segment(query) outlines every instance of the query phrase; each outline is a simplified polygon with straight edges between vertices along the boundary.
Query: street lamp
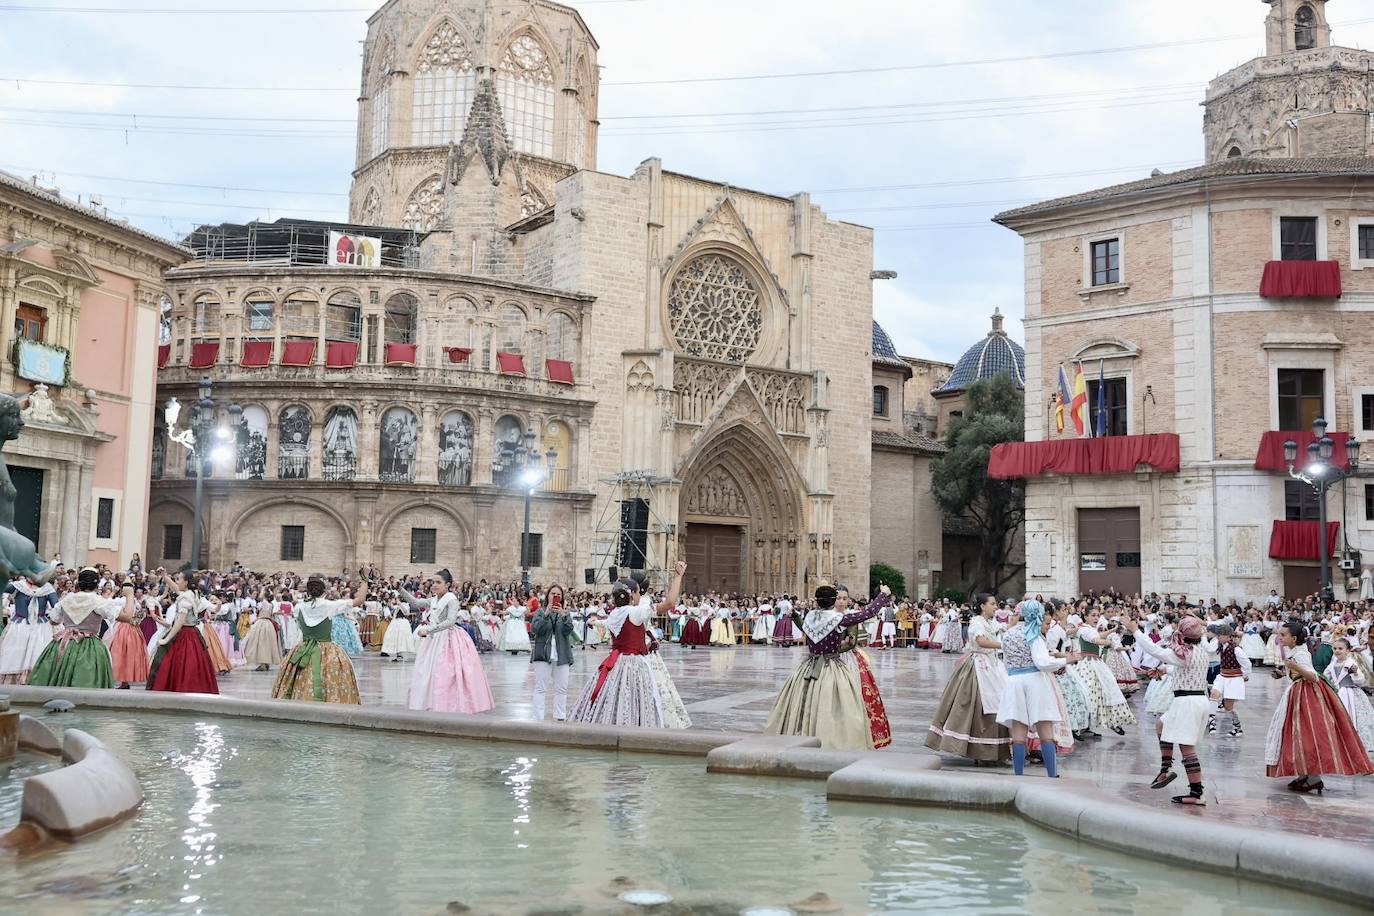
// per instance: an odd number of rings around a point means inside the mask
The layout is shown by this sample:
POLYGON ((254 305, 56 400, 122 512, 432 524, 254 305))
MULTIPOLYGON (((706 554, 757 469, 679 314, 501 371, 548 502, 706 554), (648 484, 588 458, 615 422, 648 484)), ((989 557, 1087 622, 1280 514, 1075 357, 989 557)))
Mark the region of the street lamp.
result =
MULTIPOLYGON (((170 398, 164 410, 169 439, 187 449, 194 462, 196 475, 191 556, 193 569, 199 566, 201 552, 201 522, 203 499, 204 462, 207 457, 213 462, 223 462, 234 453, 230 442, 235 432, 225 427, 214 431, 214 406, 211 378, 202 375, 198 388, 199 399, 193 409, 186 429, 178 432, 176 426, 183 408, 175 397, 170 398)), ((228 411, 235 424, 242 415, 242 408, 235 403, 228 406, 228 411)))
POLYGON ((1290 477, 1308 484, 1316 493, 1319 519, 1318 548, 1320 563, 1322 597, 1328 604, 1335 599, 1331 584, 1327 543, 1326 495, 1331 486, 1358 472, 1361 443, 1352 436, 1345 442, 1348 469, 1331 465, 1335 442, 1326 434, 1327 422, 1319 417, 1313 423, 1314 441, 1307 445, 1307 465, 1300 471, 1295 468, 1298 456, 1298 444, 1291 439, 1284 441, 1284 455, 1290 477))
POLYGON ((531 499, 538 485, 546 479, 556 464, 557 452, 550 447, 545 456, 548 466, 541 465, 539 452, 535 446, 535 434, 531 429, 524 433, 523 441, 515 450, 515 461, 519 469, 517 479, 523 492, 524 506, 524 520, 521 547, 521 561, 522 583, 527 595, 531 586, 530 568, 531 564, 530 524, 531 508, 531 499))

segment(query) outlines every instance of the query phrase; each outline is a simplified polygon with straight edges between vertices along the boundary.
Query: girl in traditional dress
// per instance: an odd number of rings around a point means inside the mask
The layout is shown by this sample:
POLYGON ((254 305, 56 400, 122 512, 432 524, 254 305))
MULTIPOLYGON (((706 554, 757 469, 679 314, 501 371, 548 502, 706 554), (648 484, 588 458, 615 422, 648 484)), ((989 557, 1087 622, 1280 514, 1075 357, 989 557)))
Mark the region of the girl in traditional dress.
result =
POLYGON ((675 566, 675 574, 666 598, 656 606, 641 602, 640 585, 632 579, 620 579, 612 588, 613 610, 605 625, 613 637, 611 651, 598 668, 597 675, 588 682, 570 714, 571 721, 611 725, 681 729, 690 728, 690 717, 661 659, 657 658, 657 643, 650 644, 644 626, 656 613, 661 614, 677 603, 687 564, 680 561, 675 566))
MULTIPOLYGON (((1069 753, 1075 739, 1079 738, 1089 729, 1091 722, 1090 704, 1080 678, 1074 674, 1076 655, 1071 651, 1072 643, 1064 626, 1067 613, 1066 606, 1059 604, 1052 607, 1049 616, 1050 624, 1045 635, 1047 648, 1053 657, 1066 659, 1066 665, 1052 674, 1065 707, 1065 720, 1062 724, 1069 734, 1066 740, 1058 741, 1060 753, 1069 753)), ((1027 741, 1032 744, 1039 738, 1032 738, 1027 741)))
POLYGON ((714 615, 711 622, 709 643, 713 646, 735 645, 736 640, 733 621, 730 617, 729 607, 720 607, 714 615))
POLYGON ((711 642, 710 636, 709 611, 703 605, 689 610, 689 617, 684 629, 680 644, 689 646, 693 650, 698 646, 709 646, 711 642))
POLYGON ((366 648, 373 648, 373 637, 376 631, 381 615, 381 604, 373 597, 365 605, 363 614, 359 623, 359 635, 362 645, 366 648))
POLYGON ((1203 788, 1201 764, 1196 752, 1207 722, 1210 703, 1206 680, 1209 661, 1208 653, 1201 645, 1205 631, 1201 620, 1193 616, 1184 616, 1166 644, 1142 640, 1145 650, 1174 668, 1172 700, 1157 724, 1161 756, 1161 769, 1150 788, 1164 788, 1178 776, 1172 769, 1175 744, 1183 755, 1182 762, 1189 781, 1189 794, 1174 796, 1172 802, 1185 805, 1200 806, 1206 805, 1203 788))
POLYGON ((1015 775, 1023 775, 1027 752, 1027 736, 1033 731, 1040 740, 1040 752, 1049 778, 1057 778, 1057 749, 1053 727, 1063 719, 1060 702, 1051 673, 1065 666, 1066 659, 1051 657, 1044 638, 1045 623, 1043 604, 1032 599, 1020 604, 1021 623, 1010 628, 1000 642, 1007 667, 1006 681, 999 699, 996 722, 1010 731, 1011 757, 1015 775))
POLYGON ((776 616, 773 604, 766 599, 758 605, 758 614, 751 632, 753 643, 762 643, 771 645, 773 641, 773 635, 776 623, 776 616))
POLYGON ((1266 738, 1265 759, 1267 777, 1296 776, 1287 786, 1292 791, 1323 793, 1324 783, 1319 777, 1324 774, 1365 775, 1374 772, 1368 753, 1337 694, 1315 671, 1306 645, 1307 633, 1305 626, 1296 620, 1291 620, 1278 630, 1282 640, 1283 668, 1274 670, 1274 678, 1288 677, 1286 688, 1275 709, 1266 738))
POLYGON ((260 672, 269 670, 270 666, 282 664, 283 655, 277 621, 275 621, 271 602, 258 602, 256 617, 243 642, 243 654, 247 663, 256 665, 255 670, 260 672))
POLYGON ((790 647, 799 642, 792 614, 793 602, 785 595, 778 603, 776 607, 777 616, 773 630, 773 636, 772 645, 790 647))
POLYGON ((1099 633, 1097 625, 1101 616, 1096 609, 1090 609, 1077 632, 1078 649, 1082 657, 1078 663, 1078 671, 1089 695, 1095 727, 1109 729, 1119 735, 1124 735, 1124 727, 1135 724, 1136 720, 1111 671, 1099 656, 1110 643, 1110 637, 1099 633))
POLYGON ((146 683, 150 669, 145 639, 140 629, 133 621, 139 610, 136 600, 126 594, 124 606, 107 635, 112 665, 112 675, 119 689, 130 689, 132 682, 146 683))
POLYGON ((393 662, 403 661, 403 656, 408 654, 413 656, 419 651, 419 640, 413 634, 406 605, 399 603, 392 606, 392 616, 386 628, 381 650, 382 655, 390 657, 393 662))
POLYGON ((331 635, 333 643, 337 645, 351 657, 361 657, 363 651, 362 642, 356 625, 352 619, 355 612, 351 607, 343 612, 334 616, 331 623, 332 629, 331 635))
POLYGON ((37 586, 26 577, 13 580, 4 590, 13 596, 12 618, 0 636, 0 683, 25 684, 33 666, 52 640, 54 631, 48 618, 50 609, 57 603, 54 587, 49 583, 37 586))
POLYGON ((220 614, 221 602, 217 597, 200 598, 199 604, 200 612, 200 630, 213 667, 217 674, 227 674, 233 671, 233 666, 224 647, 223 640, 227 639, 227 628, 223 637, 214 620, 220 614))
POLYGON ((415 630, 421 642, 406 703, 410 709, 471 714, 494 709, 495 703, 475 645, 469 633, 459 625, 460 602, 452 590, 452 577, 448 569, 440 569, 430 580, 430 597, 421 600, 402 588, 401 595, 414 610, 428 612, 428 622, 415 630))
POLYGON ((96 688, 112 688, 114 684, 109 652, 99 637, 102 622, 119 620, 132 621, 133 587, 126 582, 123 587, 124 607, 96 593, 102 575, 93 568, 84 568, 77 576, 77 590, 62 598, 52 614, 59 627, 54 638, 33 665, 27 682, 33 686, 96 688))
POLYGON ((1269 613, 1264 621, 1263 628, 1266 635, 1266 646, 1262 664, 1269 667, 1278 667, 1283 665, 1282 646, 1282 641, 1277 620, 1269 613))
POLYGON ((280 629, 283 657, 288 654, 299 644, 301 637, 299 626, 296 621, 293 609, 293 597, 291 592, 283 589, 275 610, 278 625, 280 629))
POLYGON ((1353 651, 1351 640, 1341 636, 1333 643, 1333 660, 1322 675, 1336 688, 1338 695, 1365 747, 1367 753, 1374 754, 1374 706, 1361 688, 1371 683, 1370 671, 1366 667, 1363 657, 1353 651))
POLYGON ((1109 636, 1110 644, 1105 653, 1105 662, 1112 673, 1119 689, 1127 698, 1139 689, 1139 681, 1127 655, 1128 639, 1132 644, 1135 638, 1128 634, 1124 636, 1114 633, 1109 636))
MULTIPOLYGON (((1245 685, 1249 678, 1252 669, 1250 661, 1234 638, 1234 629, 1228 624, 1223 624, 1216 628, 1219 666, 1213 685, 1214 692, 1221 701, 1221 709, 1231 714, 1233 721, 1232 729, 1228 733, 1228 737, 1242 737, 1243 731, 1235 704, 1245 699, 1245 685)), ((1217 730, 1216 714, 1212 713, 1208 718, 1207 735, 1214 735, 1217 730)))
POLYGON ((386 656, 383 647, 386 633, 389 627, 392 616, 392 611, 390 607, 384 604, 381 608, 379 624, 375 628, 370 648, 386 656))
POLYGON ((531 644, 525 622, 525 609, 517 602, 512 602, 506 609, 506 618, 501 627, 499 642, 497 648, 501 651, 506 651, 513 655, 531 650, 531 644))
POLYGON ((321 576, 311 576, 306 585, 307 598, 295 605, 294 612, 302 634, 302 641, 283 663, 273 687, 272 698, 351 704, 361 704, 353 666, 347 654, 333 642, 333 618, 363 604, 367 595, 367 580, 361 580, 353 599, 323 600, 326 586, 321 576))
POLYGON ((1264 639, 1260 635, 1260 623, 1252 616, 1244 625, 1243 635, 1240 641, 1240 648, 1243 653, 1250 661, 1252 665, 1257 665, 1262 663, 1265 655, 1266 647, 1264 639))
MULTIPOLYGON (((869 724, 873 747, 877 749, 889 746, 891 742, 891 728, 876 680, 872 672, 870 659, 851 630, 851 638, 842 641, 841 651, 852 654, 859 675, 860 687, 869 724)), ((843 615, 853 605, 847 588, 839 586, 835 609, 843 615)), ((890 610, 890 604, 883 611, 890 610)))
POLYGON ((875 748, 874 736, 857 662, 852 653, 842 650, 847 628, 861 624, 879 614, 891 599, 891 591, 884 584, 875 599, 863 609, 846 614, 836 607, 840 592, 832 586, 822 585, 815 592, 815 607, 802 618, 801 629, 807 641, 807 656, 785 683, 769 717, 766 734, 801 735, 819 738, 823 748, 866 750, 875 748))
POLYGON ((174 579, 168 577, 165 571, 160 571, 169 592, 176 595, 171 610, 171 622, 166 632, 160 636, 151 665, 147 689, 161 691, 218 694, 216 671, 208 646, 219 646, 213 631, 208 638, 196 623, 202 608, 202 598, 184 572, 179 572, 174 579))
POLYGON ((961 659, 943 692, 925 741, 927 748, 981 762, 1005 761, 1011 757, 1011 740, 1007 729, 997 722, 998 703, 1006 685, 1007 671, 996 654, 1002 643, 996 638, 993 618, 999 606, 995 595, 984 593, 977 595, 978 616, 971 619, 969 629, 970 652, 961 659))

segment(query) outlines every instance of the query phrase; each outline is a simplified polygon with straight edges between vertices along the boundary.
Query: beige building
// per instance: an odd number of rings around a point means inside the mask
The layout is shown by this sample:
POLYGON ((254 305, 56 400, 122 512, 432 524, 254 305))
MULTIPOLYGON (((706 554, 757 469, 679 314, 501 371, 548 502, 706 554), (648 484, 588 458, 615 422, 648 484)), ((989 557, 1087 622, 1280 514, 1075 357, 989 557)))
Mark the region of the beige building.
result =
POLYGON ((123 567, 145 544, 149 493, 148 473, 153 419, 159 300, 164 269, 185 259, 189 252, 162 239, 63 198, 57 191, 0 171, 0 353, 0 389, 22 400, 24 428, 18 440, 5 444, 4 455, 16 493, 13 527, 34 542, 43 558, 60 558, 69 566, 96 562, 123 567))
MULTIPOLYGON (((240 424, 238 457, 208 467, 204 563, 327 570, 376 560, 391 574, 447 566, 459 577, 513 577, 519 568, 523 499, 518 456, 527 436, 540 456, 556 451, 555 469, 532 499, 534 578, 580 583, 589 568, 604 582, 611 565, 660 567, 681 556, 691 562, 691 588, 801 591, 818 576, 865 580, 869 559, 870 450, 870 414, 872 230, 830 219, 803 194, 779 197, 672 172, 649 158, 629 177, 596 172, 597 45, 573 7, 549 2, 390 0, 368 21, 350 226, 292 222, 206 228, 191 237, 198 258, 168 273, 170 327, 159 396, 191 401, 202 373, 212 378, 218 412, 240 424), (636 540, 623 550, 621 510, 636 540)), ((147 553, 168 565, 188 560, 193 485, 183 452, 161 434, 147 553)))
MULTIPOLYGON (((1027 478, 1027 591, 1062 595, 1103 587, 1188 594, 1194 597, 1255 598, 1274 588, 1291 595, 1311 593, 1317 584, 1317 507, 1310 487, 1287 477, 1282 440, 1310 441, 1312 419, 1325 417, 1336 441, 1374 436, 1374 339, 1367 316, 1374 307, 1374 160, 1368 159, 1371 112, 1367 74, 1374 66, 1374 53, 1331 46, 1323 0, 1269 0, 1268 54, 1215 79, 1206 93, 1206 165, 1009 211, 996 218, 1025 238, 1026 443, 993 455, 993 471, 1027 478), (1101 381, 1103 438, 1069 444, 1055 431, 1052 398, 1059 368, 1083 364, 1095 422, 1101 381)), ((1335 556, 1353 566, 1360 551, 1374 548, 1374 486, 1353 478, 1331 490, 1327 517, 1337 524, 1335 556)))

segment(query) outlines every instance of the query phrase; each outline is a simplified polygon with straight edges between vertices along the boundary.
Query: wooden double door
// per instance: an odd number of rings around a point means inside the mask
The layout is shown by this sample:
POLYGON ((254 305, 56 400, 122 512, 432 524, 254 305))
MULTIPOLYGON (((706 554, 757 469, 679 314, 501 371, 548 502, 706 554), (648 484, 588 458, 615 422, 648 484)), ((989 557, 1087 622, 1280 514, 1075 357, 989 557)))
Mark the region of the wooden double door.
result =
POLYGON ((701 595, 709 592, 732 593, 743 590, 744 574, 744 530, 741 526, 689 523, 686 528, 685 559, 688 565, 684 580, 684 590, 686 594, 701 595))
POLYGON ((1134 507, 1083 509, 1078 510, 1079 574, 1079 594, 1092 590, 1099 592, 1112 588, 1125 595, 1139 594, 1141 589, 1141 545, 1139 508, 1134 507))

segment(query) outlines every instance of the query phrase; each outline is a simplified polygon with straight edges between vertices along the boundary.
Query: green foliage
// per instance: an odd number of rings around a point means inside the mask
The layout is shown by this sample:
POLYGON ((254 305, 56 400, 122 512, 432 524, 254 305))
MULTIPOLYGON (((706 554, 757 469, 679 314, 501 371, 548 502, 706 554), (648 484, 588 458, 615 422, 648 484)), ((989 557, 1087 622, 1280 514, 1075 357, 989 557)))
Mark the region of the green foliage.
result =
POLYGON ((933 462, 932 494, 946 515, 967 519, 978 529, 980 542, 978 562, 973 581, 964 584, 970 588, 994 591, 1015 576, 1020 567, 1009 567, 1008 559, 1024 517, 1024 487, 1022 481, 989 479, 987 472, 989 457, 994 445, 1024 440, 1024 395, 1008 374, 977 382, 967 390, 967 403, 962 417, 952 418, 946 437, 947 452, 933 462))
POLYGON ((937 591, 934 597, 937 600, 948 598, 951 602, 958 604, 964 603, 967 599, 967 594, 965 591, 955 587, 944 587, 937 591))
POLYGON ((869 585, 868 593, 870 597, 878 593, 880 585, 885 584, 889 587, 894 597, 899 598, 906 597, 906 585, 903 573, 890 565, 879 563, 875 563, 870 566, 869 585))

